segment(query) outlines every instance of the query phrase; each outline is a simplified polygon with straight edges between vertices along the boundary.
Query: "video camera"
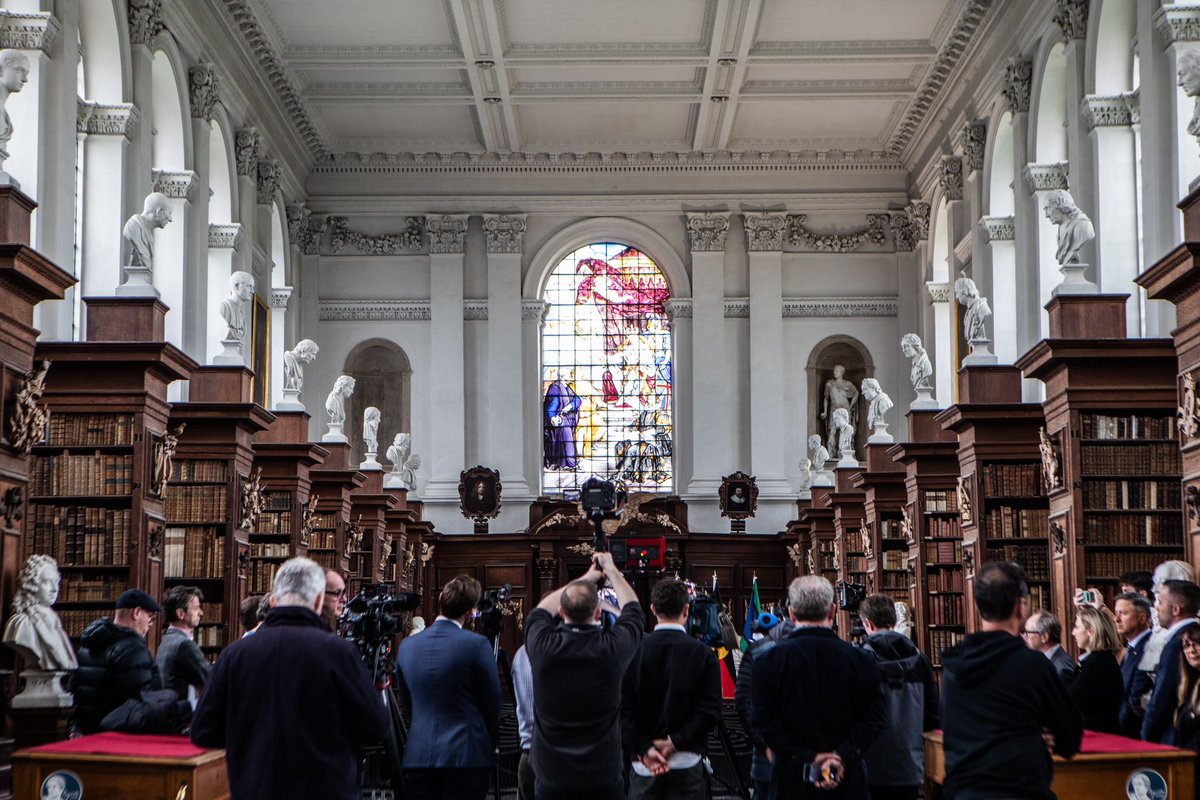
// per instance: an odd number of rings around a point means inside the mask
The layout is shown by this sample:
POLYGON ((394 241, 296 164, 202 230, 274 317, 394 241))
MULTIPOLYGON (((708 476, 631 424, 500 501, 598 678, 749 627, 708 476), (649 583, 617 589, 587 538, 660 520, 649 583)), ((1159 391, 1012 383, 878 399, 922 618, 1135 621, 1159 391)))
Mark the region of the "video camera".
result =
POLYGON ((400 614, 417 610, 421 601, 420 595, 415 593, 393 593, 393 585, 382 584, 364 584, 358 594, 348 602, 346 609, 338 620, 338 634, 358 647, 359 651, 378 684, 383 683, 392 671, 394 642, 401 629, 400 614))
POLYGON ((618 518, 625 503, 627 495, 625 489, 614 482, 591 476, 581 486, 579 492, 579 501, 585 513, 593 522, 595 529, 594 548, 595 552, 608 552, 609 548, 607 537, 602 528, 602 520, 618 518))
POLYGON ((474 616, 479 622, 480 630, 489 640, 494 642, 500 631, 503 619, 504 609, 510 598, 511 592, 511 584, 506 584, 498 588, 489 589, 484 591, 477 605, 474 616))
POLYGON ((838 606, 840 610, 851 612, 857 612, 866 595, 866 587, 862 584, 842 581, 837 584, 838 596, 838 606))

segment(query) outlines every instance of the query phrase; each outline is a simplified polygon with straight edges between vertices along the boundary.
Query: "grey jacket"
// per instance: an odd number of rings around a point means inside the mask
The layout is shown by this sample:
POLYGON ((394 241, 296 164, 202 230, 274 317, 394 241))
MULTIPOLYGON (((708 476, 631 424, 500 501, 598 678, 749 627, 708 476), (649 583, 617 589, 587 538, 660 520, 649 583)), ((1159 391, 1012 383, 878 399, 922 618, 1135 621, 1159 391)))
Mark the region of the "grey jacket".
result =
POLYGON ((157 652, 156 661, 164 687, 176 691, 181 699, 187 699, 189 686, 196 686, 198 691, 208 681, 212 667, 194 640, 178 628, 168 627, 165 631, 157 652))

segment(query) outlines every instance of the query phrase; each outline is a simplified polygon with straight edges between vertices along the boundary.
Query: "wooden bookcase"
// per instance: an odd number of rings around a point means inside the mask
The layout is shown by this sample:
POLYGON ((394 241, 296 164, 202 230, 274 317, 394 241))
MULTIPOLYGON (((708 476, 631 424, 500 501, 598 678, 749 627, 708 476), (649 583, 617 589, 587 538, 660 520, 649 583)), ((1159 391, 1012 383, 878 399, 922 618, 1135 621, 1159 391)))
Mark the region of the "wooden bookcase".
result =
POLYGON ((963 536, 966 623, 968 632, 979 630, 979 619, 972 594, 975 569, 990 561, 1011 561, 1020 564, 1028 574, 1032 608, 1051 608, 1048 500, 1042 486, 1042 468, 1039 451, 1039 430, 1045 425, 1042 405, 1021 402, 1022 382, 1020 370, 1010 366, 970 366, 959 370, 960 402, 936 416, 938 422, 958 436, 960 519, 963 536), (965 494, 968 512, 963 514, 961 499, 965 494))
POLYGON ((395 546, 387 529, 387 514, 397 505, 398 499, 390 493, 385 493, 382 486, 384 473, 378 470, 362 472, 365 479, 361 487, 352 493, 350 514, 353 525, 358 529, 357 550, 346 549, 350 553, 349 578, 346 585, 353 595, 365 585, 383 581, 382 574, 388 568, 386 562, 391 560, 395 546), (386 550, 387 558, 383 558, 386 550))
MULTIPOLYGON (((854 486, 854 479, 862 473, 860 469, 841 468, 836 470, 835 481, 835 491, 826 498, 834 513, 835 553, 836 579, 832 580, 836 589, 840 582, 865 585, 867 576, 867 538, 863 528, 865 523, 864 510, 864 492, 854 486)), ((839 609, 837 616, 838 629, 844 639, 851 640, 854 632, 858 627, 858 613, 839 609)))
POLYGON ((1059 296, 1049 303, 1051 337, 1036 345, 1017 362, 1027 378, 1042 380, 1046 387, 1045 425, 1058 456, 1061 484, 1048 492, 1052 555, 1051 576, 1054 608, 1064 615, 1077 587, 1094 586, 1103 591, 1109 604, 1118 589, 1118 575, 1132 569, 1152 570, 1158 563, 1184 555, 1180 453, 1175 434, 1177 354, 1170 339, 1125 339, 1125 295, 1059 296))
POLYGON ((864 526, 866 534, 866 584, 868 593, 883 593, 911 605, 911 597, 908 564, 909 544, 901 532, 902 512, 907 499, 904 468, 887 454, 890 444, 867 445, 866 469, 852 477, 852 484, 863 491, 864 526))
POLYGON ((811 491, 808 496, 797 500, 797 518, 788 522, 784 531, 779 534, 779 541, 787 558, 786 567, 786 583, 790 584, 795 578, 809 573, 808 567, 809 535, 810 524, 805 513, 812 505, 811 491))
POLYGON ((326 567, 348 574, 349 560, 347 553, 347 529, 351 521, 352 493, 364 484, 367 477, 349 464, 350 446, 345 443, 324 443, 320 445, 330 454, 321 466, 310 471, 311 490, 310 501, 315 494, 317 499, 312 519, 308 550, 309 557, 326 567))

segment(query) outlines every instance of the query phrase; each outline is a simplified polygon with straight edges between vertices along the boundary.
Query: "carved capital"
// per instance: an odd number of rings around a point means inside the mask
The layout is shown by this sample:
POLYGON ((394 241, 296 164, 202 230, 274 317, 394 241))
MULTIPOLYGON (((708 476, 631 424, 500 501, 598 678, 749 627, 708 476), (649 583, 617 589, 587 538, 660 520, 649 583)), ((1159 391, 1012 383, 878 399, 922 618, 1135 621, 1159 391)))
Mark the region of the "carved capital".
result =
POLYGON ((787 228, 787 213, 744 213, 744 224, 748 252, 782 252, 787 228))
POLYGON ((211 122, 214 107, 218 99, 219 79, 214 67, 211 63, 203 63, 189 68, 189 99, 192 118, 211 122))
POLYGON ((687 213, 687 227, 691 252, 724 252, 729 224, 729 215, 725 213, 702 212, 704 213, 687 213))
POLYGON ((985 156, 987 132, 987 123, 982 120, 968 122, 964 125, 960 135, 960 139, 963 150, 963 156, 967 169, 973 172, 983 169, 985 156))
POLYGON ((1069 167, 1068 161, 1043 164, 1028 164, 1022 172, 1022 176, 1030 192, 1045 191, 1057 189, 1069 189, 1068 171, 1069 167))
POLYGON ((890 226, 892 230, 895 247, 898 252, 910 252, 914 250, 918 240, 918 231, 910 216, 904 212, 890 212, 890 226))
POLYGON ((536 300, 522 300, 522 319, 525 321, 537 321, 540 325, 544 323, 550 307, 549 302, 538 299, 536 300))
POLYGON ((1086 95, 1081 104, 1081 109, 1086 126, 1089 131, 1097 127, 1124 127, 1140 122, 1140 108, 1138 95, 1135 91, 1121 94, 1108 96, 1086 95))
POLYGON ((286 309, 293 293, 293 287, 273 287, 270 291, 270 308, 275 309, 286 309))
POLYGON ((1006 67, 1003 93, 1007 101, 1010 112, 1014 114, 1029 111, 1030 107, 1032 72, 1032 61, 1023 59, 1012 59, 1006 67))
POLYGON ((257 190, 257 202, 261 205, 269 205, 274 202, 275 196, 278 190, 280 181, 280 171, 278 161, 271 158, 264 158, 258 161, 256 182, 257 190))
POLYGON ((198 174, 191 170, 171 171, 153 169, 152 174, 152 185, 153 191, 161 193, 171 198, 186 200, 190 202, 199 183, 198 174))
POLYGON ((255 128, 249 127, 238 131, 235 136, 235 154, 237 175, 256 179, 258 172, 258 162, 262 155, 263 144, 261 135, 255 128))
POLYGON ((664 303, 664 308, 671 320, 684 319, 690 319, 693 315, 693 307, 691 298, 674 298, 664 303))
POLYGON ((951 293, 949 282, 926 282, 926 289, 929 295, 931 302, 949 302, 951 293))
POLYGON ((1068 43, 1074 40, 1080 40, 1086 38, 1088 23, 1089 0, 1056 0, 1056 10, 1053 17, 1054 21, 1060 28, 1063 42, 1068 43))
POLYGON ((232 249, 237 247, 241 239, 242 227, 238 222, 228 224, 209 224, 208 229, 208 245, 210 249, 232 249))
POLYGON ((78 104, 77 123, 77 133, 91 135, 115 135, 128 137, 132 135, 140 119, 140 111, 133 104, 101 104, 80 100, 78 104))
POLYGON ((434 215, 425 217, 425 225, 429 240, 429 250, 431 254, 463 254, 465 250, 465 240, 468 223, 468 215, 434 215))
POLYGON ((947 200, 961 200, 963 196, 963 159, 958 156, 945 156, 941 159, 939 175, 939 185, 943 190, 947 200))
POLYGON ((473 321, 482 321, 487 320, 489 316, 488 303, 487 299, 478 299, 472 298, 464 300, 463 309, 463 316, 464 320, 473 321))
POLYGON ((484 214, 483 219, 483 226, 486 242, 486 249, 489 254, 520 254, 523 249, 523 244, 526 227, 526 217, 522 214, 509 215, 505 214, 484 214))
POLYGON ((979 220, 986 233, 990 242, 1015 241, 1015 222, 1013 216, 984 216, 979 220))
POLYGON ((931 214, 931 207, 930 203, 919 200, 914 200, 909 203, 905 210, 917 231, 919 241, 924 241, 928 239, 930 218, 931 214))
POLYGON ((0 10, 0 49, 39 50, 48 55, 50 47, 56 39, 61 29, 59 21, 50 13, 22 13, 0 10))
POLYGON ((163 30, 162 17, 162 0, 128 0, 127 8, 130 39, 132 44, 149 46, 158 34, 163 30))
POLYGON ((1200 6, 1193 4, 1164 4, 1154 15, 1155 24, 1166 45, 1187 42, 1195 42, 1200 41, 1200 6))
POLYGON ((303 232, 307 230, 311 216, 311 211, 305 206, 301 204, 286 205, 285 213, 288 229, 288 240, 291 245, 300 246, 303 232))

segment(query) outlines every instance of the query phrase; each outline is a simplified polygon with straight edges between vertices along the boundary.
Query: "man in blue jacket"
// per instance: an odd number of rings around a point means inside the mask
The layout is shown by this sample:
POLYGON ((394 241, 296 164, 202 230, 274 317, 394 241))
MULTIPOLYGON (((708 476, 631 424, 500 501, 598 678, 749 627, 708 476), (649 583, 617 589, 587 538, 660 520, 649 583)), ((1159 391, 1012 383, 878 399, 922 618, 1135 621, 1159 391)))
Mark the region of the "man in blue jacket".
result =
POLYGON ((356 647, 332 634, 319 617, 325 594, 325 569, 307 558, 294 558, 282 564, 274 579, 271 610, 254 636, 236 641, 224 650, 197 705, 190 739, 199 746, 225 749, 232 800, 257 800, 276 797, 318 797, 327 800, 358 800, 360 793, 357 769, 361 749, 381 741, 390 725, 387 710, 356 647))
POLYGON ((439 616, 423 633, 404 639, 399 649, 396 664, 397 684, 412 715, 403 761, 406 784, 412 796, 428 800, 483 800, 495 765, 499 723, 500 691, 494 655, 486 637, 462 629, 464 622, 471 616, 482 594, 478 580, 463 574, 444 585, 439 597, 439 616))
POLYGON ((1147 741, 1171 745, 1177 744, 1174 718, 1179 702, 1178 696, 1182 639, 1179 635, 1184 628, 1197 623, 1196 616, 1200 608, 1200 586, 1190 581, 1182 580, 1167 580, 1157 589, 1155 609, 1161 626, 1166 632, 1166 641, 1162 648, 1154 681, 1154 689, 1147 704, 1140 737, 1147 741))

